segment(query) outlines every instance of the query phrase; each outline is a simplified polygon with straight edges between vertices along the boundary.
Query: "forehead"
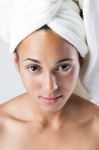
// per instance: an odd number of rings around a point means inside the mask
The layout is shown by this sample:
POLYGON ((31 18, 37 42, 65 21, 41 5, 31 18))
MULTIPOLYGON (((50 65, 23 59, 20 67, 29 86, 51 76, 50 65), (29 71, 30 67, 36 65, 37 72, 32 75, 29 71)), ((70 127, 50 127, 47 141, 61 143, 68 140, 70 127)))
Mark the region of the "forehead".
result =
POLYGON ((55 56, 59 55, 57 56, 69 55, 73 55, 77 54, 76 48, 73 47, 70 43, 65 40, 60 36, 53 31, 51 30, 41 30, 37 31, 28 36, 27 38, 22 41, 18 48, 18 51, 19 55, 24 56, 22 57, 31 56, 36 57, 47 56, 45 57, 50 56, 55 56))

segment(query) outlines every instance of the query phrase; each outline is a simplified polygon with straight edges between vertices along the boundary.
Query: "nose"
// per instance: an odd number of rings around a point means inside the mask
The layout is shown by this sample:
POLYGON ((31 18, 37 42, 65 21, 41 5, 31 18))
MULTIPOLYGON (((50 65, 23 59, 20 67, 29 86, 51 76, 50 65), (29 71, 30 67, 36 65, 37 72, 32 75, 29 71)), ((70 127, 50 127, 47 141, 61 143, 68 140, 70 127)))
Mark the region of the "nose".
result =
POLYGON ((58 81, 55 75, 51 74, 47 74, 45 78, 44 77, 45 85, 44 84, 45 88, 49 93, 54 91, 58 90, 59 86, 58 85, 58 81))

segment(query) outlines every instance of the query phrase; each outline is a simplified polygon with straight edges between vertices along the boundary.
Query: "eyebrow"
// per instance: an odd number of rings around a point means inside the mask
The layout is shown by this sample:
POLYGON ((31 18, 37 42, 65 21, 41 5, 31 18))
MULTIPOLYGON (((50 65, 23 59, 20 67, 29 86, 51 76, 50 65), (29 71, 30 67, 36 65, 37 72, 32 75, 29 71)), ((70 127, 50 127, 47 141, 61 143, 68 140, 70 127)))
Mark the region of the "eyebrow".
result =
MULTIPOLYGON (((65 58, 60 60, 55 64, 57 64, 61 63, 65 61, 73 61, 73 59, 71 58, 65 58)), ((26 61, 28 60, 36 63, 41 64, 41 62, 35 59, 29 58, 23 60, 26 61)))

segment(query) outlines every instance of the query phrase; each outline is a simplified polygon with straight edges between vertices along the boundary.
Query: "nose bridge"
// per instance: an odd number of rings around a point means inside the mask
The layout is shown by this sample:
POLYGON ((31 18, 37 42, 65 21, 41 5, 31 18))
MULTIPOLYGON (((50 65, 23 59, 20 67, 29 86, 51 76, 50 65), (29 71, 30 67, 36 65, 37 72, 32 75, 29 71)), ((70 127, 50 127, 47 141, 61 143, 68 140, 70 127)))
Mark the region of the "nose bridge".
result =
POLYGON ((54 91, 58 89, 58 83, 57 78, 53 73, 47 72, 45 76, 46 76, 45 79, 45 86, 47 90, 49 90, 54 91))

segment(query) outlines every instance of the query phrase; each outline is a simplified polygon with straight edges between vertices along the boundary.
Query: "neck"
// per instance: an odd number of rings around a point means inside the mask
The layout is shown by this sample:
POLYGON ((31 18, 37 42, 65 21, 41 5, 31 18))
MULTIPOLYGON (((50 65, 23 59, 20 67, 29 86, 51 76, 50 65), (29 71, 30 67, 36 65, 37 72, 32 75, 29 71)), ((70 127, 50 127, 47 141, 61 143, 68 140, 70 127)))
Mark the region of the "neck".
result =
POLYGON ((27 105, 29 109, 29 111, 33 119, 34 120, 38 122, 40 122, 45 125, 45 124, 54 128, 60 128, 64 121, 66 117, 66 109, 65 107, 67 106, 65 106, 61 109, 57 111, 54 112, 50 111, 44 111, 38 107, 32 99, 27 95, 27 103, 28 103, 27 105))

